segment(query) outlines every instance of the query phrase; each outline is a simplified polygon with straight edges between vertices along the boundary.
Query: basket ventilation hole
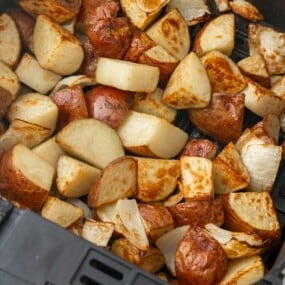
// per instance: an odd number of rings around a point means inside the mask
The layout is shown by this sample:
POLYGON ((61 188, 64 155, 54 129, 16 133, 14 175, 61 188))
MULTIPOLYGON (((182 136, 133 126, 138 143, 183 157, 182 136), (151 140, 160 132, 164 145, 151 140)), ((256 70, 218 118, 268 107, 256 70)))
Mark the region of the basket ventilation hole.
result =
POLYGON ((99 261, 94 259, 93 258, 90 262, 90 265, 94 268, 95 268, 100 271, 109 276, 119 281, 123 280, 123 275, 122 273, 99 261))

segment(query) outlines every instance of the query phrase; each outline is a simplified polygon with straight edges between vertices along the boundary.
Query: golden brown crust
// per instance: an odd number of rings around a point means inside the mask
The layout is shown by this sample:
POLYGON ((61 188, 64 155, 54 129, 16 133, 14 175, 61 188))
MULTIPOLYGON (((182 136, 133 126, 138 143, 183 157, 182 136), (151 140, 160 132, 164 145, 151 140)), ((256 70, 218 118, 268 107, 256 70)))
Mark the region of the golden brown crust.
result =
POLYGON ((222 202, 219 198, 211 200, 191 201, 177 204, 168 208, 174 220, 176 226, 188 225, 195 226, 199 226, 201 227, 208 223, 213 223, 219 226, 223 224, 224 218, 224 214, 222 208, 222 202))
POLYGON ((244 94, 225 95, 216 93, 217 94, 213 94, 211 102, 209 106, 205 108, 197 109, 189 109, 188 114, 190 119, 193 124, 204 133, 214 138, 220 142, 224 144, 231 142, 236 142, 240 136, 242 132, 244 112, 244 94))
POLYGON ((189 229, 185 236, 181 241, 178 247, 176 254, 175 266, 176 268, 176 276, 179 284, 211 285, 218 284, 225 274, 227 269, 228 260, 226 255, 220 244, 203 229, 198 227, 194 227, 189 229))
POLYGON ((0 162, 0 179, 1 183, 0 188, 0 194, 8 200, 12 202, 18 203, 21 207, 28 208, 34 211, 39 211, 44 203, 48 195, 48 191, 39 187, 35 185, 18 170, 13 164, 13 147, 3 154, 2 158, 0 162))

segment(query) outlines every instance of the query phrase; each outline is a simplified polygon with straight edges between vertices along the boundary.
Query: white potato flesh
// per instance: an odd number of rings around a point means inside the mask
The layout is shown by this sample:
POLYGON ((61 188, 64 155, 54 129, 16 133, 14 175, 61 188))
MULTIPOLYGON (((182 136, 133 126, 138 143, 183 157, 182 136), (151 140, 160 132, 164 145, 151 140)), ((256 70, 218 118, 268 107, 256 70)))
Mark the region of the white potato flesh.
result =
POLYGON ((55 136, 54 136, 49 139, 45 141, 33 148, 32 147, 32 151, 36 153, 39 156, 46 161, 55 168, 56 168, 57 162, 60 155, 64 154, 64 152, 62 148, 57 144, 55 140, 55 136))
POLYGON ((54 174, 54 169, 46 162, 28 148, 21 144, 15 146, 13 153, 13 165, 22 175, 28 179, 34 184, 47 191, 49 191, 51 187, 54 174))
POLYGON ((2 13, 0 17, 0 27, 1 25, 0 36, 1 41, 0 50, 0 60, 9 66, 14 66, 16 63, 20 55, 22 45, 21 43, 20 36, 15 23, 13 19, 6 13, 2 13))
POLYGON ((177 227, 174 229, 168 232, 158 239, 157 239, 155 243, 158 248, 162 253, 164 256, 166 265, 169 270, 173 276, 176 276, 175 261, 176 255, 176 251, 180 242, 183 238, 188 230, 190 226, 180 226, 182 227, 177 227))
POLYGON ((158 20, 153 24, 146 30, 146 34, 155 41, 157 45, 159 45, 163 47, 172 54, 172 55, 180 60, 184 58, 188 54, 190 47, 190 36, 187 23, 181 14, 177 9, 173 9, 164 16, 158 20))
POLYGON ((173 108, 168 106, 162 102, 163 90, 159 88, 155 88, 157 89, 153 92, 149 93, 136 93, 134 97, 134 101, 132 105, 132 110, 157 116, 158 117, 163 118, 171 123, 174 122, 175 118, 177 114, 177 110, 173 108))
POLYGON ((40 93, 45 94, 53 88, 61 78, 61 75, 55 73, 51 71, 45 69, 41 67, 41 66, 35 58, 26 52, 22 57, 20 62, 17 67, 15 71, 19 79, 22 83, 40 93))
POLYGON ((122 234, 127 239, 133 244, 137 247, 142 250, 146 250, 149 246, 149 242, 141 219, 137 203, 135 199, 122 199, 117 202, 115 213, 115 230, 122 234))
POLYGON ((56 141, 64 151, 92 165, 101 169, 113 160, 124 155, 124 150, 119 137, 115 130, 103 123, 90 117, 89 119, 80 119, 73 121, 63 128, 56 136, 56 141))
POLYGON ((49 97, 39 93, 29 93, 20 96, 11 104, 9 108, 7 113, 7 117, 10 122, 15 119, 19 119, 39 125, 49 129, 53 132, 56 126, 58 114, 58 109, 55 103, 49 97))
POLYGON ((251 191, 271 191, 278 171, 282 155, 282 147, 271 144, 259 144, 257 145, 253 144, 249 145, 242 155, 242 159, 244 164, 248 170, 250 177, 250 182, 247 188, 251 191))
POLYGON ((189 201, 191 200, 195 200, 212 199, 214 196, 214 191, 213 168, 213 164, 211 160, 202 157, 186 156, 181 157, 181 170, 182 182, 180 186, 183 192, 184 198, 189 201))
POLYGON ((209 104, 211 96, 211 87, 209 79, 206 70, 201 61, 198 57, 194 52, 190 52, 179 64, 174 71, 171 76, 167 84, 163 94, 162 101, 164 103, 167 105, 177 109, 196 108, 206 107, 209 104))
POLYGON ((53 90, 53 92, 69 87, 74 87, 72 86, 80 85, 81 87, 82 88, 94 85, 96 84, 95 79, 96 78, 92 78, 85 76, 87 75, 73 75, 65 77, 57 83, 53 90))
POLYGON ((57 172, 56 183, 59 193, 65 197, 74 198, 80 197, 88 194, 89 189, 92 184, 99 176, 102 171, 97 168, 93 167, 83 162, 73 158, 66 155, 61 155, 58 160, 57 165, 57 172))
POLYGON ((37 17, 34 29, 33 39, 33 43, 34 51, 36 58, 39 62, 42 67, 49 70, 62 75, 69 75, 73 73, 79 69, 84 58, 84 54, 81 42, 73 35, 44 15, 41 15, 37 17))
POLYGON ((131 110, 126 118, 117 130, 124 147, 134 153, 145 156, 164 158, 173 158, 182 150, 188 138, 188 134, 184 131, 171 124, 165 120, 152 115, 140 113, 131 110))
POLYGON ((59 198, 51 196, 49 196, 45 202, 41 210, 41 215, 52 222, 57 224, 62 227, 66 228, 70 226, 81 218, 82 218, 84 213, 82 209, 69 203, 59 199, 59 198))
POLYGON ((0 136, 0 148, 7 151, 11 147, 18 143, 20 143, 30 148, 38 145, 45 140, 51 135, 51 130, 42 126, 25 121, 18 119, 14 119, 11 123, 5 133, 0 136))
POLYGON ((15 99, 18 92, 20 88, 20 85, 18 77, 15 73, 9 66, 4 63, 0 61, 0 87, 1 87, 9 91, 12 95, 14 99, 15 99))
POLYGON ((97 66, 95 74, 95 79, 97 83, 109 86, 128 91, 139 92, 153 92, 156 88, 158 83, 159 77, 159 68, 152 66, 118 59, 114 59, 110 58, 100 57, 97 66))

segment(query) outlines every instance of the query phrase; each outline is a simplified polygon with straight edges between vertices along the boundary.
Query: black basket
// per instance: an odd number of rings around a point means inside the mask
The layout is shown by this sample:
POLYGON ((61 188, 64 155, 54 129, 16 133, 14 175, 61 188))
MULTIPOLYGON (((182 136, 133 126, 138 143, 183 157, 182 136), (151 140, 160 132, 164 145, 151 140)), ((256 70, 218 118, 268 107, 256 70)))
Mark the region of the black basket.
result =
MULTIPOLYGON (((152 275, 147 273, 104 250, 46 220, 29 210, 20 210, 0 198, 0 285, 7 285, 106 285, 143 285, 168 284, 152 275)), ((285 18, 285 1, 252 0, 251 2, 257 6, 265 17, 263 24, 275 27, 285 33, 285 27, 283 23, 285 18)), ((271 268, 267 275, 256 284, 265 285, 269 284, 278 285, 283 283, 282 271, 285 266, 285 243, 278 254, 265 256, 265 261, 271 268)), ((280 168, 272 195, 282 230, 282 240, 285 241, 285 161, 280 168)), ((236 46, 232 55, 233 59, 238 60, 248 55, 247 32, 248 21, 236 16, 236 46)), ((197 134, 190 124, 185 112, 181 111, 176 120, 176 124, 193 136, 197 134)), ((245 124, 252 125, 258 118, 249 112, 246 115, 245 124)), ((9 1, 0 1, 0 10, 9 5, 9 1)), ((216 7, 212 7, 214 12, 216 7)))

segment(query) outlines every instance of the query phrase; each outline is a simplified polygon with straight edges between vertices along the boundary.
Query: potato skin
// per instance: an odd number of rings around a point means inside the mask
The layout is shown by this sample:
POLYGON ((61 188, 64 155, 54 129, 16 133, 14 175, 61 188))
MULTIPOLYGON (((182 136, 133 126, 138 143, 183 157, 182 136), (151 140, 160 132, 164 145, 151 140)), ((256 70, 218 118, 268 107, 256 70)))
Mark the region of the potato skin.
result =
POLYGON ((12 102, 13 101, 13 97, 11 93, 7 90, 1 87, 0 88, 0 118, 1 120, 4 116, 9 106, 12 102))
POLYGON ((48 196, 49 192, 35 185, 18 170, 13 166, 13 147, 3 154, 2 158, 0 162, 0 194, 8 200, 15 203, 19 206, 24 208, 28 208, 36 212, 40 210, 45 201, 48 196))
POLYGON ((217 198, 217 199, 210 200, 192 201, 180 203, 170 207, 168 209, 172 216, 175 224, 175 226, 181 226, 185 225, 198 226, 203 227, 205 224, 210 223, 216 224, 218 226, 222 225, 224 221, 224 213, 222 207, 222 203, 221 199, 217 198))
POLYGON ((179 284, 211 285, 218 284, 225 274, 227 269, 228 260, 226 255, 219 243, 202 228, 195 227, 189 229, 185 236, 181 241, 177 249, 175 261, 176 275, 179 284))
POLYGON ((85 93, 85 98, 89 115, 89 116, 99 120, 107 124, 113 128, 117 128, 121 123, 124 119, 127 114, 129 109, 129 105, 128 101, 131 93, 117 89, 112 87, 104 86, 96 86, 85 93))
POLYGON ((53 101, 57 106, 59 111, 57 123, 57 130, 61 129, 73 120, 81 118, 88 118, 88 113, 84 95, 80 86, 74 86, 62 89, 61 89, 51 94, 50 96, 53 101))
POLYGON ((226 144, 230 142, 236 142, 240 136, 242 131, 243 124, 244 110, 244 95, 240 93, 232 95, 225 95, 217 93, 214 93, 210 104, 208 107, 199 109, 191 109, 188 111, 188 115, 191 121, 199 130, 217 140, 223 144, 226 144))

